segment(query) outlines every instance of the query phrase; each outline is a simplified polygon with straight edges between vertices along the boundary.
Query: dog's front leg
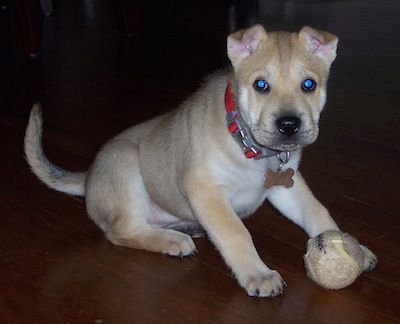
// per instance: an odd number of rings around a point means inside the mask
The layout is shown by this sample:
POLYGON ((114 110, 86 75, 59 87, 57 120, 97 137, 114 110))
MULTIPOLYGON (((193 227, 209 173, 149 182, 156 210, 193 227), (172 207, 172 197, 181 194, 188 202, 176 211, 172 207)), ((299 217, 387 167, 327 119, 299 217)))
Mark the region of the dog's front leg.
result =
POLYGON ((328 211, 315 197, 298 171, 293 176, 294 184, 291 188, 286 188, 282 186, 275 186, 269 189, 267 197, 270 202, 284 215, 295 223, 303 228, 310 237, 313 237, 323 232, 330 230, 338 230, 338 227, 330 215, 328 211))
MULTIPOLYGON (((300 173, 297 171, 294 176, 294 184, 292 188, 287 188, 280 186, 273 187, 269 190, 267 198, 280 212, 295 223, 302 227, 310 237, 314 237, 319 234, 329 230, 340 230, 330 215, 328 211, 315 197, 307 185, 300 173)), ((364 271, 370 270, 374 267, 377 261, 376 257, 368 248, 363 245, 360 245, 364 252, 364 271)))
POLYGON ((263 297, 274 296, 281 293, 283 289, 283 281, 279 273, 267 267, 260 258, 255 248, 250 234, 225 197, 222 188, 203 181, 199 181, 191 179, 187 187, 188 197, 192 207, 199 221, 216 247, 220 252, 228 265, 232 270, 241 286, 246 289, 249 295, 263 297))

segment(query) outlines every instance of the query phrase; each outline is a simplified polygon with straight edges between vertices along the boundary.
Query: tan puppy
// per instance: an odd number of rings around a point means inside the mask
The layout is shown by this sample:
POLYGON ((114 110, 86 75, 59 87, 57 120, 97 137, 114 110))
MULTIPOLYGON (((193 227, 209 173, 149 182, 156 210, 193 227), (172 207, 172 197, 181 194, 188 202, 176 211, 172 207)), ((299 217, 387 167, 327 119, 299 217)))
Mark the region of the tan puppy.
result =
MULTIPOLYGON (((303 228, 311 238, 325 231, 339 229, 328 212, 315 198, 297 170, 302 148, 317 139, 319 115, 326 101, 326 87, 330 66, 336 56, 337 38, 331 34, 305 27, 299 33, 267 32, 259 25, 228 36, 228 54, 234 70, 214 75, 178 109, 131 128, 118 135, 103 146, 87 173, 70 173, 52 164, 44 157, 41 145, 42 121, 39 106, 32 109, 25 140, 25 153, 34 173, 51 188, 74 195, 85 195, 88 213, 95 223, 104 230, 108 239, 115 244, 179 256, 191 255, 197 249, 189 234, 197 234, 203 227, 241 284, 251 296, 273 296, 282 292, 283 282, 280 275, 262 262, 241 219, 251 214, 267 199, 287 217, 303 228), (290 168, 294 170, 294 185, 288 188, 272 180, 267 189, 264 185, 266 170, 276 171, 277 176, 290 168), (239 124, 231 125, 228 132, 225 120, 235 105, 232 115, 244 130, 241 136, 235 129, 239 124), (265 154, 265 158, 251 158, 251 150, 265 154), (230 132, 236 132, 234 138, 230 132)), ((365 269, 375 264, 376 258, 367 248, 363 247, 366 253, 365 269)))

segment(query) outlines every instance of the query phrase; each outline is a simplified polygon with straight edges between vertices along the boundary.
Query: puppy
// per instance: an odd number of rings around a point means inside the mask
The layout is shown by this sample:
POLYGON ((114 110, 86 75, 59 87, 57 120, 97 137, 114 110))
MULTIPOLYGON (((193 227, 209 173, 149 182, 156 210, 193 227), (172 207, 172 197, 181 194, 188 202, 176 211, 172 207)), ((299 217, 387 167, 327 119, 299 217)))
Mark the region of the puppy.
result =
MULTIPOLYGON (((231 71, 218 73, 209 78, 204 85, 177 109, 126 130, 109 141, 101 148, 89 170, 83 173, 71 173, 52 164, 44 156, 41 143, 42 120, 39 106, 32 109, 25 139, 25 154, 33 171, 48 187, 73 195, 85 195, 88 214, 113 244, 178 256, 188 256, 197 250, 190 235, 201 234, 202 228, 219 251, 243 288, 252 296, 274 296, 282 292, 284 283, 280 275, 263 263, 254 246, 251 236, 241 220, 251 214, 267 199, 284 215, 303 228, 311 238, 327 230, 338 230, 327 209, 315 198, 298 171, 302 148, 317 139, 319 117, 326 100, 326 85, 331 64, 335 59, 338 39, 330 33, 305 27, 299 33, 277 32, 266 32, 262 26, 258 25, 232 33, 227 40, 227 53, 233 67, 231 71)), ((377 259, 365 246, 365 269, 373 267, 377 259)))

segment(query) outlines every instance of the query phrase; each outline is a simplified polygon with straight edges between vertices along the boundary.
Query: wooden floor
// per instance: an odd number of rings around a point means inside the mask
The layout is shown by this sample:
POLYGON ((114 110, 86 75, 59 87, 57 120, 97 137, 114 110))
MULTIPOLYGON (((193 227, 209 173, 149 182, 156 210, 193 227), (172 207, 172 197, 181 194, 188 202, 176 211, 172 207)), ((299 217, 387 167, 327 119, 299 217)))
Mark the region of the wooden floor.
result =
POLYGON ((109 1, 102 0, 74 1, 58 0, 55 4, 55 15, 43 20, 43 51, 41 60, 27 60, 20 49, 16 18, 11 7, 0 12, 2 46, 0 69, 0 323, 383 323, 400 322, 400 175, 398 171, 400 159, 400 64, 400 3, 396 0, 372 1, 199 1, 165 1, 161 4, 142 1, 142 33, 128 41, 117 32, 109 1), (96 151, 105 140, 129 126, 173 108, 197 87, 203 76, 228 64, 225 52, 225 36, 232 30, 260 21, 270 30, 281 29, 296 30, 305 24, 333 31, 340 37, 338 57, 332 68, 327 105, 323 115, 319 141, 305 149, 301 170, 316 195, 328 208, 342 229, 351 233, 378 254, 379 264, 373 272, 362 275, 351 287, 338 291, 326 291, 307 279, 302 258, 307 237, 300 229, 283 218, 267 202, 246 223, 263 260, 281 273, 288 285, 283 295, 272 299, 249 298, 235 281, 216 250, 204 239, 195 240, 199 253, 194 257, 182 259, 112 246, 86 215, 84 200, 52 191, 44 186, 31 174, 23 156, 22 147, 24 129, 32 103, 39 100, 43 103, 45 122, 44 142, 46 154, 55 163, 72 170, 87 170, 96 151))

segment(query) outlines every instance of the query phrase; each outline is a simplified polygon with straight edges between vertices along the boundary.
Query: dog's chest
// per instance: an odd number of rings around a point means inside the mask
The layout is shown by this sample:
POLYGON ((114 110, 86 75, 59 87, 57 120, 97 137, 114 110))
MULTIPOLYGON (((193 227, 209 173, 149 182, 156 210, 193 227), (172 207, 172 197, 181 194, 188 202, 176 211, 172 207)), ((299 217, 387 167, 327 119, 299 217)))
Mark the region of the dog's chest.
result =
POLYGON ((225 187, 227 198, 235 212, 242 218, 247 216, 254 212, 262 203, 266 197, 266 191, 264 187, 264 179, 265 169, 260 167, 254 168, 244 168, 227 167, 222 172, 224 177, 225 187))

